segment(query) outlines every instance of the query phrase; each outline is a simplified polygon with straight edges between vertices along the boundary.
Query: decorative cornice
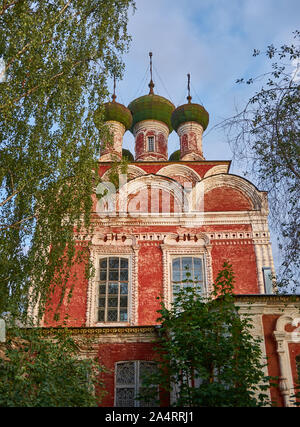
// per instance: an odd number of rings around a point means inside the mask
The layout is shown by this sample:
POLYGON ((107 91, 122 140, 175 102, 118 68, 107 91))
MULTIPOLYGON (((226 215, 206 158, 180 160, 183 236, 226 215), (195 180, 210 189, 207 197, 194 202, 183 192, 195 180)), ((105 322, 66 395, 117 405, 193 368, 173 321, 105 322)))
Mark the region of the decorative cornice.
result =
MULTIPOLYGON (((156 326, 135 326, 113 327, 109 327, 69 327, 64 329, 74 335, 84 335, 88 336, 95 335, 120 334, 124 335, 135 334, 156 334, 156 326)), ((65 328, 59 328, 51 327, 49 328, 43 327, 41 328, 34 328, 37 329, 45 336, 49 335, 53 335, 58 332, 65 328)), ((33 328, 24 328, 30 330, 33 328)))
POLYGON ((247 302, 251 303, 255 302, 264 303, 268 302, 275 303, 300 303, 300 295, 294 294, 296 295, 290 294, 274 294, 270 295, 260 294, 245 294, 241 295, 235 295, 234 297, 237 302, 243 302, 247 303, 247 302))

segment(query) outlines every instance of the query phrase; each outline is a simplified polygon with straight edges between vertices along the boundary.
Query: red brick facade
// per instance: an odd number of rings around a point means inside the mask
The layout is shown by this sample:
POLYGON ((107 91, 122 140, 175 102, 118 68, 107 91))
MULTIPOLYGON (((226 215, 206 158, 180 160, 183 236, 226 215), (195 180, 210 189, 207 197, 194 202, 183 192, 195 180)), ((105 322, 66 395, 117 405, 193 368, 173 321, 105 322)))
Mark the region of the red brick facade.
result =
MULTIPOLYGON (((127 180, 116 193, 109 196, 103 205, 95 203, 94 224, 93 234, 88 237, 90 242, 89 255, 95 269, 95 276, 88 281, 85 277, 85 267, 84 263, 74 266, 68 286, 67 295, 72 288, 72 297, 69 301, 65 298, 60 308, 61 318, 65 318, 66 325, 78 328, 95 339, 95 346, 82 352, 87 355, 96 355, 108 371, 103 375, 108 392, 103 401, 103 406, 114 406, 116 397, 115 374, 117 363, 129 361, 155 361, 155 353, 153 349, 160 297, 169 305, 172 300, 172 263, 176 257, 200 257, 203 262, 203 270, 205 291, 210 292, 214 280, 226 260, 232 264, 235 275, 235 293, 244 297, 243 304, 247 306, 246 295, 253 304, 255 315, 255 334, 263 339, 263 354, 268 357, 268 375, 278 377, 279 388, 270 388, 270 396, 278 406, 293 406, 293 388, 297 380, 296 356, 300 354, 300 338, 285 328, 296 320, 300 304, 287 299, 283 302, 274 295, 268 295, 263 272, 264 268, 274 269, 268 225, 268 207, 266 194, 245 179, 229 173, 230 161, 207 161, 202 158, 202 127, 197 123, 197 134, 181 135, 181 162, 167 161, 167 146, 169 130, 165 123, 150 118, 134 126, 136 160, 128 165, 127 180), (98 312, 100 308, 106 316, 104 321, 100 319, 98 312), (104 209, 110 204, 114 210, 109 215, 104 209), (119 267, 106 267, 115 261, 119 267), (114 287, 115 293, 110 293, 110 286, 114 287), (101 261, 107 270, 101 270, 101 261)), ((99 163, 99 174, 104 181, 108 181, 110 164, 104 156, 99 163)), ((56 326, 52 312, 47 311, 44 320, 44 326, 56 326)), ((56 290, 48 308, 57 306, 60 295, 56 290)))

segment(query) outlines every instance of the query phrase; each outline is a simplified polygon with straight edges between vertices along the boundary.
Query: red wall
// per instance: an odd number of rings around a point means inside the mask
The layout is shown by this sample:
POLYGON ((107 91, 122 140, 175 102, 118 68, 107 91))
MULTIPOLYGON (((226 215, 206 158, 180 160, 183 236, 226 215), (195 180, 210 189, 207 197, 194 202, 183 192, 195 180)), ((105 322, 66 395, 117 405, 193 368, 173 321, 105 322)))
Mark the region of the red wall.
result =
POLYGON ((99 362, 109 371, 101 376, 106 386, 107 393, 102 401, 100 406, 114 406, 115 373, 115 362, 126 361, 146 360, 150 361, 157 360, 152 343, 142 343, 135 342, 131 343, 110 343, 100 344, 99 349, 99 362))
POLYGON ((221 187, 215 188, 206 193, 204 197, 204 210, 208 212, 223 211, 245 211, 253 209, 251 202, 249 201, 243 193, 235 189, 228 187, 221 187))
POLYGON ((212 241, 212 249, 211 253, 212 257, 213 275, 214 281, 218 273, 222 269, 224 261, 228 261, 232 266, 234 272, 235 278, 234 292, 237 294, 255 294, 259 293, 257 273, 256 258, 254 247, 251 240, 237 240, 226 240, 212 241))
POLYGON ((138 292, 138 298, 139 302, 138 307, 138 313, 139 325, 152 325, 157 323, 158 314, 157 312, 160 308, 159 300, 156 298, 161 296, 163 291, 162 283, 163 278, 162 252, 159 246, 159 242, 154 242, 148 243, 138 242, 142 245, 139 251, 138 278, 139 285, 138 292))

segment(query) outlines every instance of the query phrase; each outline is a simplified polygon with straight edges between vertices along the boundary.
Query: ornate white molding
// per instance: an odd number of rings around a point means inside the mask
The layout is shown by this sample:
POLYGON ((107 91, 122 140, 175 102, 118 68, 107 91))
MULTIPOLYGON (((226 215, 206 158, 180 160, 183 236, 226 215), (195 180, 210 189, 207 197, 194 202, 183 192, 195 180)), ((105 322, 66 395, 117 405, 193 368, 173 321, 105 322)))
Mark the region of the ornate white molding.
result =
POLYGON ((288 324, 296 326, 300 323, 300 313, 298 309, 286 313, 279 317, 276 324, 276 328, 273 334, 277 343, 277 351, 279 359, 280 369, 279 385, 284 401, 286 407, 295 406, 295 400, 294 393, 295 395, 294 383, 291 366, 289 348, 288 344, 294 342, 300 343, 300 331, 288 332, 285 329, 288 324))
POLYGON ((192 185, 195 185, 196 183, 201 181, 201 177, 198 173, 188 166, 177 163, 178 164, 172 164, 165 166, 158 171, 157 174, 169 177, 174 177, 179 176, 186 180, 187 181, 192 183, 192 185))
MULTIPOLYGON (((87 296, 86 326, 110 326, 110 323, 101 323, 97 322, 97 291, 99 272, 99 261, 101 257, 114 255, 125 256, 129 259, 129 275, 130 279, 129 306, 129 322, 124 322, 124 324, 132 326, 137 325, 138 319, 137 315, 138 313, 138 247, 134 236, 121 234, 109 233, 110 234, 95 235, 92 237, 91 260, 95 272, 94 277, 89 280, 87 296)), ((112 326, 116 326, 116 323, 111 323, 112 326)))
POLYGON ((205 233, 200 233, 193 235, 189 235, 189 237, 186 235, 174 233, 169 233, 166 237, 161 247, 163 255, 163 294, 164 302, 168 308, 170 307, 171 301, 171 262, 174 255, 182 256, 186 255, 191 256, 203 256, 205 272, 204 272, 206 280, 206 293, 209 294, 212 290, 213 281, 211 253, 211 247, 209 239, 205 233))
MULTIPOLYGON (((146 175, 146 172, 141 168, 137 166, 133 165, 128 165, 126 175, 127 173, 128 180, 130 180, 136 178, 140 176, 146 175)), ((101 176, 102 181, 107 182, 105 181, 110 181, 110 169, 109 169, 101 176)), ((121 175, 121 167, 119 167, 119 172, 121 175)))
POLYGON ((203 178, 206 178, 210 176, 220 174, 224 174, 228 173, 229 167, 228 165, 216 165, 209 169, 205 174, 203 178))

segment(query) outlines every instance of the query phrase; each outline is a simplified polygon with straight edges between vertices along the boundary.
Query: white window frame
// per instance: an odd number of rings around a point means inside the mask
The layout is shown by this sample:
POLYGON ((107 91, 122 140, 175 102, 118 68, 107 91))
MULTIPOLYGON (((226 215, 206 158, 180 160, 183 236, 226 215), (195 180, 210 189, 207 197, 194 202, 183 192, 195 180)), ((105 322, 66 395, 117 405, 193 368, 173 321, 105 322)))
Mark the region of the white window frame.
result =
MULTIPOLYGON (((111 326, 116 325, 128 325, 130 322, 131 305, 132 297, 132 292, 131 279, 132 275, 131 272, 132 268, 131 263, 131 256, 124 254, 110 254, 108 255, 103 255, 98 258, 98 268, 96 278, 97 287, 96 292, 97 303, 96 306, 97 311, 96 312, 96 321, 97 325, 111 326), (102 321, 104 322, 98 320, 99 300, 100 295, 99 292, 99 287, 101 282, 100 279, 100 264, 101 260, 105 259, 109 260, 111 257, 127 259, 128 261, 128 292, 127 296, 128 300, 127 305, 127 321, 102 321)), ((118 313, 121 306, 117 305, 118 313)), ((105 313, 108 307, 105 305, 105 313)), ((106 280, 106 285, 107 287, 108 280, 106 280)), ((106 292, 107 294, 107 289, 106 292)), ((107 305, 107 300, 106 303, 107 305)))
POLYGON ((141 363, 150 363, 156 365, 157 365, 157 362, 150 360, 127 360, 125 361, 119 361, 115 363, 114 389, 114 405, 116 408, 117 402, 117 389, 126 388, 130 388, 134 389, 134 406, 132 407, 141 407, 140 405, 141 401, 140 400, 136 400, 136 395, 137 397, 139 393, 140 383, 140 367, 141 363), (117 382, 117 369, 118 365, 124 364, 127 363, 133 363, 134 365, 134 385, 130 384, 126 384, 118 385, 117 382))
MULTIPOLYGON (((171 301, 173 302, 174 298, 173 291, 173 261, 176 259, 181 258, 179 259, 186 258, 194 258, 201 259, 202 261, 202 265, 203 271, 202 269, 203 279, 203 292, 201 292, 201 295, 206 296, 207 294, 207 279, 205 261, 205 257, 203 253, 198 253, 200 254, 194 253, 190 253, 192 254, 174 254, 170 256, 170 273, 171 301)), ((191 282, 190 286, 191 285, 190 287, 196 287, 191 282)))
POLYGON ((195 235, 197 237, 197 241, 189 240, 183 240, 183 238, 174 233, 173 235, 169 235, 164 241, 164 243, 161 247, 163 254, 163 295, 165 304, 167 308, 171 308, 172 296, 172 259, 178 257, 183 257, 187 256, 196 257, 203 257, 204 261, 205 285, 205 291, 203 295, 205 297, 211 293, 213 289, 213 275, 212 270, 211 245, 208 237, 203 233, 199 233, 195 235))

